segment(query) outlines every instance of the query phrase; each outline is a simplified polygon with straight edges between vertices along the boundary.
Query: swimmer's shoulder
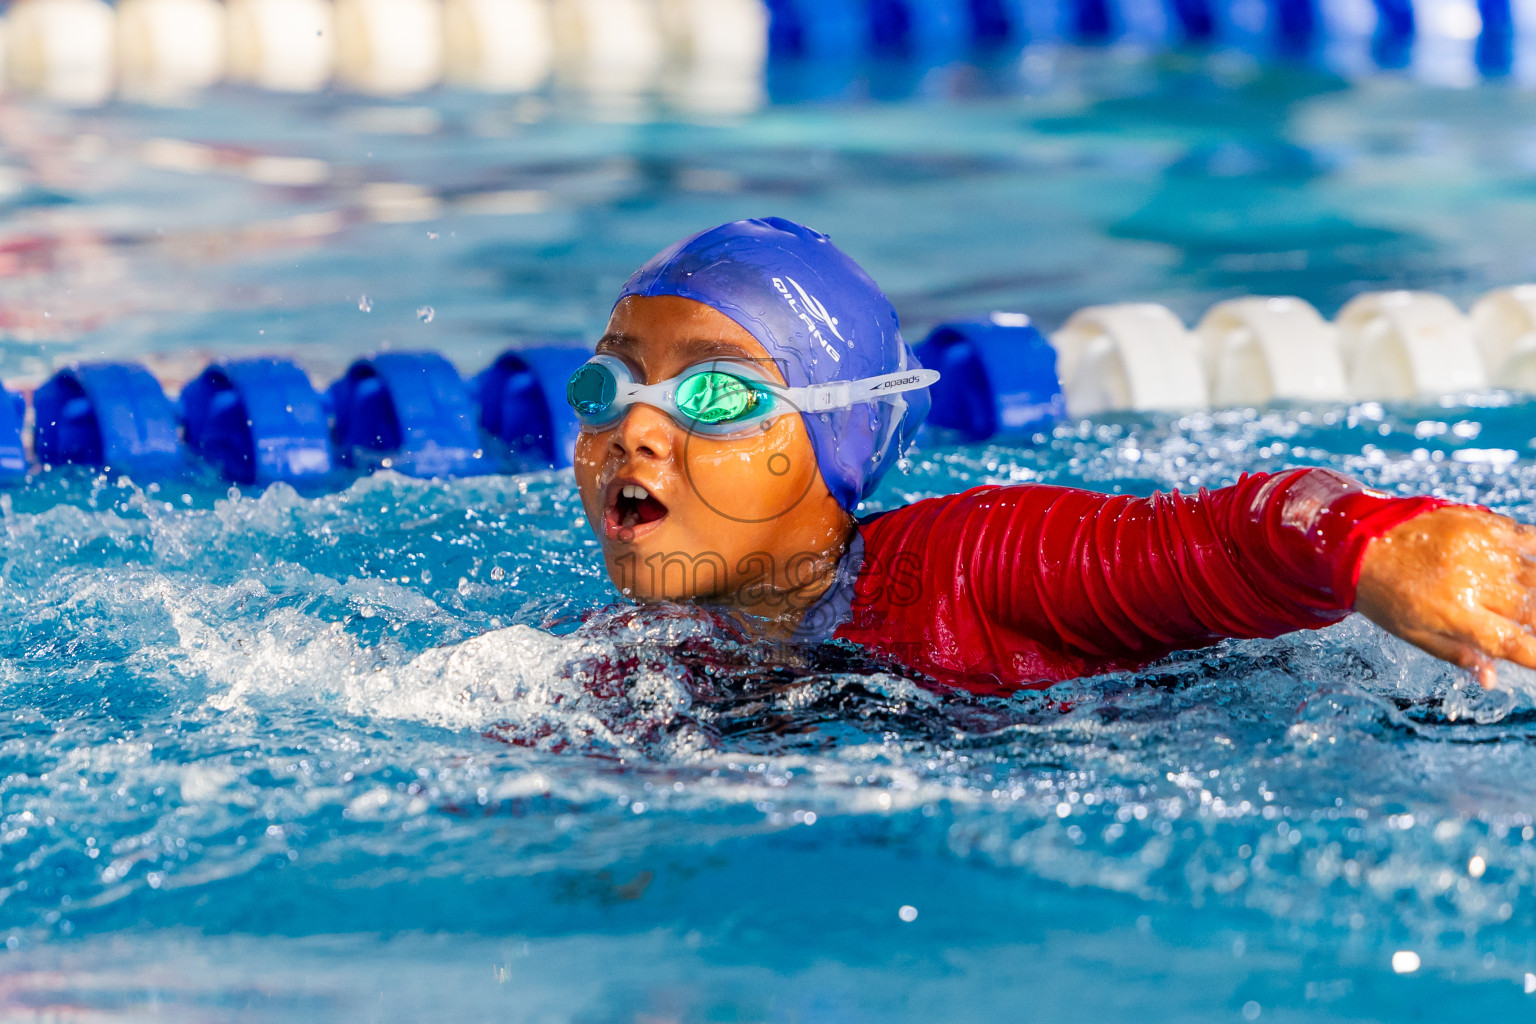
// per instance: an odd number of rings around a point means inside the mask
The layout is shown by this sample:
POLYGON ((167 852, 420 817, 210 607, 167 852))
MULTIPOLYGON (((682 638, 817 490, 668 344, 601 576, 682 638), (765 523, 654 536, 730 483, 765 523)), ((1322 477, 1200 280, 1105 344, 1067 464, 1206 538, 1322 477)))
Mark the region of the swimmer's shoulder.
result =
POLYGON ((869 533, 919 524, 938 524, 947 516, 970 515, 992 509, 1012 510, 1023 504, 1048 504, 1064 494, 1085 493, 1080 490, 1056 485, 1028 483, 1003 485, 993 484, 979 485, 960 492, 917 500, 907 505, 858 517, 855 521, 860 533, 867 537, 869 533))

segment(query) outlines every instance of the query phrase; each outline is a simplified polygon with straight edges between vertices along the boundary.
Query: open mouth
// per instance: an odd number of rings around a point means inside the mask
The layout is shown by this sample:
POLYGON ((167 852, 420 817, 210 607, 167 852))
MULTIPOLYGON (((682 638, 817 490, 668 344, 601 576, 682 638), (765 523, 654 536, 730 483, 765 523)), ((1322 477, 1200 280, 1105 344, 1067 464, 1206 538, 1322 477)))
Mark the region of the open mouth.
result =
POLYGON ((610 532, 629 531, 655 523, 666 517, 668 511, 665 505, 649 493, 647 489, 637 484, 625 484, 617 489, 607 509, 607 523, 610 532))

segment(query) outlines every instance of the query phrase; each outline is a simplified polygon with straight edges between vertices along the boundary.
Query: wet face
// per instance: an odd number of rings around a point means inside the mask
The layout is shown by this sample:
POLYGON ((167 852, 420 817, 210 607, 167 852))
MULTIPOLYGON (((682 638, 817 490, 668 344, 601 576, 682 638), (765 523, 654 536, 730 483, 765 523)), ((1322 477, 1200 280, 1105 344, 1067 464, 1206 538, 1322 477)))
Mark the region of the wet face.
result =
MULTIPOLYGON (((693 432, 656 407, 636 403, 611 427, 583 430, 576 446, 575 471, 586 515, 602 544, 607 569, 617 588, 638 601, 700 601, 730 605, 771 618, 795 617, 821 593, 851 532, 853 522, 828 491, 818 471, 810 438, 800 417, 792 412, 753 428, 748 436, 725 438, 693 432)), ((782 384, 785 378, 761 344, 732 319, 694 300, 664 296, 626 298, 616 307, 597 352, 624 360, 637 380, 651 385, 677 376, 700 363, 726 360, 751 365, 782 384)))

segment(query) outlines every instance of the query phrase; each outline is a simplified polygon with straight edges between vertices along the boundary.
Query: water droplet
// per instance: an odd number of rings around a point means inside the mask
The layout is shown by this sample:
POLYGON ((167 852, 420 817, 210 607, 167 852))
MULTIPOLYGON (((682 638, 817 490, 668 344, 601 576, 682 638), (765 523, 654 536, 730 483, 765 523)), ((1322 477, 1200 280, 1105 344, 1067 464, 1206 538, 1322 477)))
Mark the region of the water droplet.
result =
POLYGON ((419 320, 424 323, 430 323, 435 317, 435 309, 430 306, 423 306, 417 309, 417 315, 419 320))
POLYGON ((914 906, 908 905, 904 905, 899 908, 898 915, 899 919, 906 923, 910 923, 916 920, 918 916, 918 910, 914 906))
POLYGON ((1245 1020, 1250 1021, 1257 1020, 1263 1010, 1258 1002, 1249 1000, 1242 1008, 1242 1015, 1245 1020))
POLYGON ((1421 959, 1415 951, 1398 951, 1393 953, 1391 960, 1391 967, 1394 972, 1400 974, 1414 973, 1421 967, 1421 959))
POLYGON ((366 313, 371 312, 372 308, 372 303, 370 298, 366 295, 361 295, 358 301, 358 306, 359 310, 366 313))
POLYGON ((499 581, 505 579, 506 575, 505 569, 500 566, 495 566, 491 571, 490 575, 493 580, 499 581))

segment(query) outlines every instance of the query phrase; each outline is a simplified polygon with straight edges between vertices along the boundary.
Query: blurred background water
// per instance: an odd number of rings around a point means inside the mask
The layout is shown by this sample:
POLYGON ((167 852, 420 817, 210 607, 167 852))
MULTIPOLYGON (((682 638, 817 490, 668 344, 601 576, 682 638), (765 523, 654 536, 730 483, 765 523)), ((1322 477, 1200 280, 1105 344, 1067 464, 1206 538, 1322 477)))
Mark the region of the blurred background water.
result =
MULTIPOLYGON (((1536 689, 1517 671, 1492 695, 1355 618, 1329 630, 1178 655, 1140 674, 1084 680, 1004 700, 935 693, 841 651, 760 650, 708 616, 616 606, 567 472, 429 482, 383 473, 328 494, 230 489, 207 478, 142 485, 71 469, 0 496, 0 1020, 367 1021, 1425 1020, 1528 1015, 1536 998, 1536 689)), ((1218 298, 1295 293, 1328 313, 1367 288, 1426 287, 1459 299, 1536 277, 1536 106, 1511 82, 1458 91, 1403 75, 1348 81, 1314 65, 1265 63, 1238 52, 1163 55, 1054 47, 993 65, 861 67, 839 100, 702 112, 665 91, 617 97, 557 89, 506 98, 448 90, 389 100, 335 91, 290 97, 220 86, 186 106, 60 107, 13 96, 0 101, 0 375, 24 388, 73 358, 139 357, 174 386, 216 355, 286 353, 327 382, 367 350, 434 347, 470 373, 510 344, 593 338, 626 274, 658 248, 697 228, 740 216, 785 215, 827 231, 887 288, 914 340, 942 318, 1010 308, 1052 327, 1089 302, 1152 299, 1192 319, 1218 298)), ((1348 405, 1106 417, 1003 443, 965 446, 934 435, 870 502, 871 509, 985 482, 1054 482, 1136 493, 1230 483, 1244 470, 1332 465, 1394 492, 1431 491, 1533 519, 1532 400, 1484 391, 1424 405, 1348 405)))

